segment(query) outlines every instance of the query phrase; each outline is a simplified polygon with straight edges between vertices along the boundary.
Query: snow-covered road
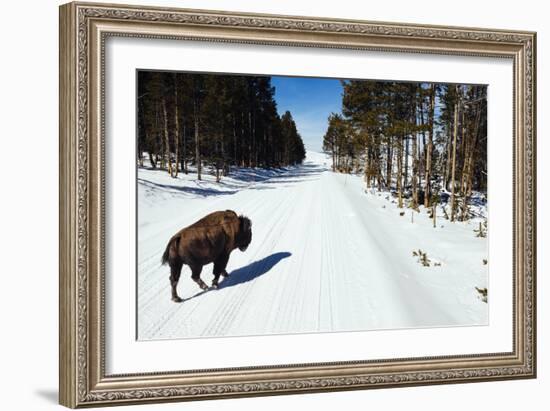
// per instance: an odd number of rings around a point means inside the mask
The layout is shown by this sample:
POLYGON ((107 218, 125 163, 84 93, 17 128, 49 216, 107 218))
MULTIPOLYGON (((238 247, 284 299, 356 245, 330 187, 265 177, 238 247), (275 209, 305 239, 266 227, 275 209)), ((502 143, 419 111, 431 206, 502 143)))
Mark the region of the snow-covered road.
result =
MULTIPOLYGON (((416 214, 411 222, 411 210, 401 211, 382 194, 365 193, 361 177, 334 173, 329 170, 329 161, 324 155, 308 152, 308 158, 302 166, 279 172, 266 172, 224 179, 220 185, 210 180, 202 182, 192 181, 192 176, 181 176, 175 180, 160 171, 140 170, 138 176, 138 225, 137 322, 139 339, 154 339, 274 334, 487 324, 488 305, 481 301, 475 287, 487 287, 486 238, 475 238, 473 223, 451 223, 441 218, 436 229, 425 213, 416 214), (253 223, 252 243, 246 252, 232 251, 227 270, 231 275, 222 281, 219 289, 203 292, 190 278, 190 270, 184 265, 178 288, 183 304, 170 301, 169 267, 160 265, 160 258, 170 237, 177 231, 212 211, 230 209, 249 216, 253 223), (411 252, 420 249, 428 255, 430 267, 423 266, 411 252)), ((212 264, 203 268, 202 279, 210 285, 212 278, 212 264)))

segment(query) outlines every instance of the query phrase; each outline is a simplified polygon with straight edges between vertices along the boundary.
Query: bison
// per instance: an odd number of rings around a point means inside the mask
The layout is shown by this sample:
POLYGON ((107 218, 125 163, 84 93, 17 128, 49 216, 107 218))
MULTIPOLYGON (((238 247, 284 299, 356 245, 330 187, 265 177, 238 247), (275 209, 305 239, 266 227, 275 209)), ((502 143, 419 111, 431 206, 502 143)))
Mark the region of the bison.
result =
POLYGON ((212 287, 217 287, 220 275, 227 277, 226 267, 230 254, 234 249, 238 248, 243 252, 247 249, 252 239, 251 223, 250 219, 242 215, 238 216, 233 210, 212 212, 193 224, 179 231, 169 241, 162 257, 162 265, 168 263, 171 271, 170 278, 172 301, 179 302, 184 301, 177 295, 177 286, 183 264, 189 265, 192 273, 191 278, 198 284, 201 289, 205 290, 209 287, 201 280, 200 276, 203 266, 210 263, 214 262, 212 287))

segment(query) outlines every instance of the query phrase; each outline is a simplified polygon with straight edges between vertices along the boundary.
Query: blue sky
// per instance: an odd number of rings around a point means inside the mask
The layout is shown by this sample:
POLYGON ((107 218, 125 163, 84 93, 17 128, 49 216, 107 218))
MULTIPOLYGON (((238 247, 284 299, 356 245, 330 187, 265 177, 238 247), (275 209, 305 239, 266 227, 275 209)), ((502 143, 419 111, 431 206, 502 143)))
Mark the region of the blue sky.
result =
POLYGON ((326 131, 328 122, 327 118, 331 112, 341 113, 342 89, 340 80, 315 78, 293 77, 272 76, 272 84, 275 88, 275 97, 279 114, 283 115, 286 110, 290 111, 297 125, 298 130, 308 150, 321 151, 323 137, 326 131))

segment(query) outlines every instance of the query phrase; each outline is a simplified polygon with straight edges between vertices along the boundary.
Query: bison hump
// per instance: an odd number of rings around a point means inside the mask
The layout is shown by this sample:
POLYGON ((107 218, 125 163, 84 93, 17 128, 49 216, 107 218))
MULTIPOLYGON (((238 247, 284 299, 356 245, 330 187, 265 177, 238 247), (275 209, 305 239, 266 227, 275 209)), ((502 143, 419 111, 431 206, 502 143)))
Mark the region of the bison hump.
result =
POLYGON ((213 212, 209 214, 187 227, 187 229, 191 229, 206 228, 214 226, 223 225, 238 220, 238 215, 234 211, 230 210, 220 211, 213 212))

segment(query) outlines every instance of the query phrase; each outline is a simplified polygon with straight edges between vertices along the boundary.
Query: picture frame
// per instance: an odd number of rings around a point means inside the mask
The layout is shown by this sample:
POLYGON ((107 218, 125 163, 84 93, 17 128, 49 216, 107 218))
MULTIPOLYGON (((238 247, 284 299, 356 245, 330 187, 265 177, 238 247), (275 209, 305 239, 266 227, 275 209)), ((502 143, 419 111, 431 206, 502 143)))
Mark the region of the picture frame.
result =
POLYGON ((532 32, 374 22, 180 9, 73 2, 60 6, 60 271, 59 275, 60 363, 60 403, 71 408, 151 402, 176 401, 361 389, 528 378, 536 378, 536 34, 532 32), (513 250, 512 312, 508 314, 512 323, 512 349, 505 352, 367 359, 350 358, 346 361, 273 363, 267 358, 263 365, 193 369, 110 374, 106 372, 106 334, 108 318, 105 313, 107 240, 105 187, 106 183, 105 104, 108 85, 105 80, 106 40, 114 37, 179 41, 201 41, 226 44, 385 52, 407 55, 430 55, 505 59, 513 64, 513 75, 510 84, 513 89, 513 157, 510 163, 513 180, 507 182, 513 198, 513 250))

